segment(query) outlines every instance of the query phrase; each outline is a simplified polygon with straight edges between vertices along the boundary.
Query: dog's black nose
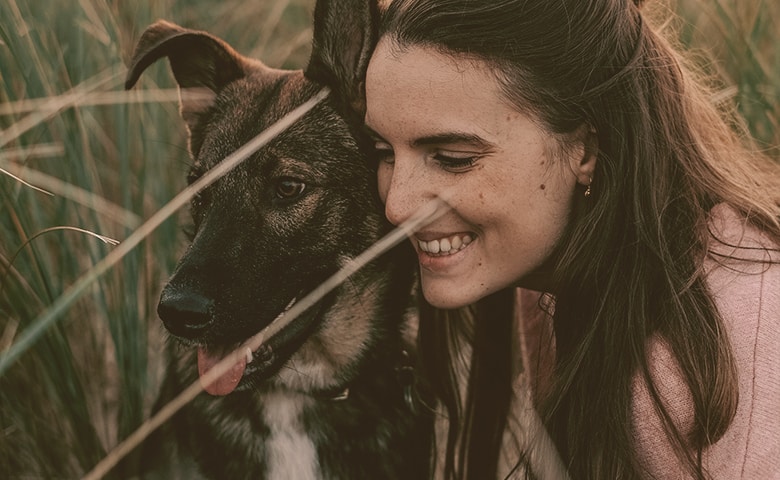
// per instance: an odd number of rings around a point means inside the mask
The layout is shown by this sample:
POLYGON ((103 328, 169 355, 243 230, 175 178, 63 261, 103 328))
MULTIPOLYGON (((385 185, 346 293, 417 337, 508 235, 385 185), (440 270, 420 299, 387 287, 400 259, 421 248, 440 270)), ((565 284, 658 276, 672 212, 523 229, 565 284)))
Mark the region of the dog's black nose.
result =
POLYGON ((196 339, 201 336, 211 323, 212 319, 213 300, 191 291, 183 292, 173 287, 169 284, 163 290, 157 310, 159 316, 168 330, 174 335, 190 339, 196 339))

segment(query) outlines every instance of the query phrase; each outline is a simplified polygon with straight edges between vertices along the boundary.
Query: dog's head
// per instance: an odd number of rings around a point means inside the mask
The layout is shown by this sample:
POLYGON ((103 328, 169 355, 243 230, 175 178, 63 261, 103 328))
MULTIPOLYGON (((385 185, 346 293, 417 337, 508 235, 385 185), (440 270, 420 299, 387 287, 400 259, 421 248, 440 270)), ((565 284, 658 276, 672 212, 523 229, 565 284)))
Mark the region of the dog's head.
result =
MULTIPOLYGON (((376 241, 387 228, 375 192, 375 175, 353 126, 362 115, 362 78, 374 40, 372 36, 376 7, 365 1, 319 1, 315 11, 314 46, 306 71, 277 70, 239 54, 223 41, 205 32, 186 29, 161 20, 144 31, 132 57, 126 87, 131 88, 148 65, 167 56, 181 93, 181 114, 187 126, 192 161, 189 179, 191 183, 278 119, 314 95, 323 85, 332 88, 331 96, 278 137, 195 197, 190 207, 195 230, 190 245, 162 293, 158 312, 168 331, 184 343, 197 346, 199 368, 204 371, 280 315, 286 308, 376 241)), ((209 391, 217 395, 257 386, 274 373, 274 381, 296 389, 329 389, 341 383, 352 365, 375 340, 369 318, 378 318, 378 301, 386 265, 370 267, 356 280, 321 302, 268 341, 236 378, 217 381, 209 391), (292 357, 298 374, 278 370, 292 357)))

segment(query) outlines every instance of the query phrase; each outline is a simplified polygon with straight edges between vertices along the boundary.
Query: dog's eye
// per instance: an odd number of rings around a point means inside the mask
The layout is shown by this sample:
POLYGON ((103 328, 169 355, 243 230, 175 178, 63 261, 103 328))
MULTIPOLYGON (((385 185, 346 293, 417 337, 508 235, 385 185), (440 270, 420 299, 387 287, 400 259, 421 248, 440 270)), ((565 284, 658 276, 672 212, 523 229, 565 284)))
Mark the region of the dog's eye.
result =
POLYGON ((290 199, 299 196, 305 189, 305 184, 299 180, 289 177, 281 177, 277 183, 276 190, 276 196, 280 199, 290 199))

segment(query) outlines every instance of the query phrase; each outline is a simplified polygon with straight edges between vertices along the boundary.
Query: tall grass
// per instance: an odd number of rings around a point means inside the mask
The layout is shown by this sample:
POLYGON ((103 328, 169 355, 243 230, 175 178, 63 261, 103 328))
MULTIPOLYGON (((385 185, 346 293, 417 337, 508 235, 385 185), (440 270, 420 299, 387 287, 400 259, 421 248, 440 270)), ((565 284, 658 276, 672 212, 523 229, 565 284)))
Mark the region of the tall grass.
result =
POLYGON ((775 0, 677 0, 677 11, 682 21, 677 22, 680 43, 699 55, 708 70, 720 84, 720 94, 716 100, 733 104, 754 138, 776 158, 780 157, 780 57, 778 46, 780 38, 780 3, 775 0))
MULTIPOLYGON (((62 226, 75 227, 121 241, 183 187, 188 164, 184 129, 178 115, 175 91, 166 102, 124 104, 140 94, 96 97, 97 92, 121 92, 126 62, 142 29, 159 17, 218 34, 244 52, 277 67, 301 67, 309 53, 312 2, 303 0, 242 2, 106 1, 91 0, 39 2, 28 0, 4 0, 0 10, 0 169, 54 194, 50 196, 0 172, 0 350, 6 350, 47 306, 113 247, 98 238, 72 229, 49 229, 62 226)), ((133 431, 146 418, 159 381, 161 336, 155 310, 158 293, 183 246, 176 220, 168 221, 107 274, 0 377, 0 477, 76 478, 96 464, 110 447, 133 431)), ((145 74, 139 89, 175 87, 164 61, 145 74)))
MULTIPOLYGON (((313 0, 189 1, 53 0, 44 4, 31 0, 1 0, 0 5, 0 315, 0 351, 6 351, 29 328, 30 323, 86 271, 109 252, 113 245, 80 229, 121 241, 183 187, 188 163, 185 134, 173 95, 152 103, 126 103, 141 97, 119 93, 124 75, 124 65, 143 27, 160 17, 191 27, 207 30, 227 40, 240 51, 276 67, 301 67, 308 57, 313 0)), ((161 334, 155 311, 159 291, 183 246, 177 220, 166 222, 117 266, 105 275, 0 376, 0 475, 4 478, 75 478, 92 468, 108 450, 135 429, 147 415, 161 375, 161 334)), ((780 5, 774 0, 681 0, 672 6, 684 19, 677 24, 680 43, 715 59, 708 67, 721 77, 719 100, 734 104, 757 139, 768 147, 780 145, 778 106, 780 95, 780 52, 775 47, 780 29, 780 5)), ((146 72, 138 89, 161 89, 162 97, 174 85, 167 66, 162 61, 146 72)))

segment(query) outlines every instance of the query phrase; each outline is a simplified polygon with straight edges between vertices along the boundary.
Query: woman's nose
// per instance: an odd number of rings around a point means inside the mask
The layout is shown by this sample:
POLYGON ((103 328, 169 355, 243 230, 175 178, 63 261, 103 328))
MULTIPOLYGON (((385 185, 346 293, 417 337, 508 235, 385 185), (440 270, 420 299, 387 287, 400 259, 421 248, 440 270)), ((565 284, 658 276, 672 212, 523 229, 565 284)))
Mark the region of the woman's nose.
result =
POLYGON ((385 204, 385 215, 392 224, 399 225, 410 217, 431 198, 431 189, 427 186, 422 169, 409 160, 397 155, 393 162, 381 164, 378 173, 378 180, 380 195, 385 204))

